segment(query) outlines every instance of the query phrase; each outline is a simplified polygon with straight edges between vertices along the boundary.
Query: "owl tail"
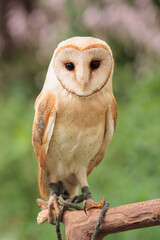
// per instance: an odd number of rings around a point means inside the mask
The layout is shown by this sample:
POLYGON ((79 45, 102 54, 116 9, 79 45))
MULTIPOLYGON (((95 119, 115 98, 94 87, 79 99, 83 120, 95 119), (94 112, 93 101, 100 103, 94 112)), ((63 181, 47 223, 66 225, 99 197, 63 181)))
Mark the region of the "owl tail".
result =
POLYGON ((45 170, 40 164, 39 162, 38 165, 38 181, 39 189, 41 197, 45 200, 48 200, 49 198, 49 191, 48 182, 48 178, 45 170))

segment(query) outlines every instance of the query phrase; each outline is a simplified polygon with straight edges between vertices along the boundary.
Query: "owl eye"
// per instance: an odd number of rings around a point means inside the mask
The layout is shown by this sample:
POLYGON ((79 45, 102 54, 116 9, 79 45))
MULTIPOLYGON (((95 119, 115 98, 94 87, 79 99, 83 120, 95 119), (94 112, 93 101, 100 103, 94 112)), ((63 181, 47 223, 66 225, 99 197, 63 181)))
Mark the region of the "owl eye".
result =
POLYGON ((100 61, 99 60, 95 60, 93 61, 92 61, 90 65, 91 69, 95 69, 99 68, 100 64, 100 61))
POLYGON ((65 63, 65 68, 70 71, 74 70, 74 64, 71 62, 67 62, 69 63, 65 63))

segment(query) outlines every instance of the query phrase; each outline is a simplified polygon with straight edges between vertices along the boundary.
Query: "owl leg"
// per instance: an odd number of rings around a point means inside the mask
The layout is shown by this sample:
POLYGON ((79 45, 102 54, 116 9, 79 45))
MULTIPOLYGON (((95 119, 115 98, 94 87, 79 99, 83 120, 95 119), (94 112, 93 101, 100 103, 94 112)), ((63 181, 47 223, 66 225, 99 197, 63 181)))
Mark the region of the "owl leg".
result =
POLYGON ((60 207, 58 202, 57 197, 59 194, 59 184, 57 183, 50 183, 49 186, 50 191, 50 195, 48 203, 48 219, 49 223, 53 224, 54 222, 54 211, 55 209, 56 217, 57 218, 58 218, 60 214, 60 207))
POLYGON ((49 184, 50 194, 49 200, 48 203, 48 220, 52 225, 56 217, 56 220, 60 219, 62 214, 60 204, 58 201, 57 197, 62 196, 60 197, 64 199, 68 199, 70 198, 70 194, 69 193, 65 188, 62 181, 57 182, 59 183, 53 183, 53 182, 49 184), (54 216, 54 210, 56 214, 55 218, 54 216))
POLYGON ((92 193, 90 191, 88 186, 83 186, 81 189, 82 193, 84 196, 83 206, 85 214, 89 209, 96 208, 102 208, 104 204, 105 197, 103 197, 97 202, 95 202, 92 196, 92 193))
POLYGON ((92 208, 101 208, 103 207, 103 203, 105 198, 103 197, 97 202, 94 201, 92 195, 92 194, 89 189, 87 179, 87 173, 86 168, 81 168, 77 174, 76 176, 78 180, 78 181, 80 184, 83 197, 84 197, 83 206, 85 212, 86 214, 86 211, 92 208))

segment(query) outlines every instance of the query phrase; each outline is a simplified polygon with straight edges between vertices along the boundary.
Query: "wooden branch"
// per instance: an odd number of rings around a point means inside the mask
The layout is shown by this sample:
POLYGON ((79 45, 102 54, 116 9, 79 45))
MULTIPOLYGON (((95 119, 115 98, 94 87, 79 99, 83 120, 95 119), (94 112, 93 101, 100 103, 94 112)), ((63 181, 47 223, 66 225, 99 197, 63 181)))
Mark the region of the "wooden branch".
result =
MULTIPOLYGON (((108 210, 99 229, 98 240, 103 239, 103 237, 109 234, 114 233, 135 229, 148 227, 153 226, 160 225, 160 199, 153 200, 135 203, 112 208, 108 209, 108 210)), ((92 209, 87 212, 88 216, 82 211, 74 211, 68 210, 64 213, 62 221, 65 227, 66 233, 66 240, 87 240, 91 239, 92 234, 100 213, 102 211, 99 209, 92 209)), ((42 207, 43 211, 39 213, 39 224, 44 222, 48 219, 46 205, 48 203, 42 204, 42 202, 38 204, 42 207), (43 215, 43 220, 41 219, 43 215)))

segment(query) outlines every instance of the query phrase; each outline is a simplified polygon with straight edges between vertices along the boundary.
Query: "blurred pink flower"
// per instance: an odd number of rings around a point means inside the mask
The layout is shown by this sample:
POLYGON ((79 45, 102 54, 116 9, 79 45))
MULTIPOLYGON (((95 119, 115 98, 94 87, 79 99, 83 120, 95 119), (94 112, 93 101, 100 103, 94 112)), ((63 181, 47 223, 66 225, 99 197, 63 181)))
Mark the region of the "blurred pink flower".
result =
POLYGON ((12 3, 8 6, 7 19, 6 26, 7 24, 8 31, 10 35, 15 41, 15 43, 19 44, 22 40, 23 42, 26 37, 27 31, 27 16, 24 10, 20 5, 13 2, 10 2, 12 3))
POLYGON ((98 28, 104 31, 104 35, 111 35, 116 38, 124 42, 124 44, 130 44, 134 43, 135 44, 143 49, 143 48, 148 52, 153 53, 156 55, 160 56, 160 31, 158 15, 156 9, 153 4, 150 0, 137 0, 134 5, 129 4, 119 1, 113 0, 115 1, 105 1, 106 3, 105 7, 101 8, 97 6, 89 6, 85 11, 83 15, 83 19, 85 26, 93 30, 97 31, 98 28))
MULTIPOLYGON (((27 10, 23 1, 11 0, 7 6, 6 23, 7 32, 16 47, 24 46, 29 48, 36 47, 37 55, 37 59, 50 58, 53 51, 58 42, 70 36, 70 37, 79 31, 81 36, 81 30, 84 32, 89 29, 92 35, 107 40, 107 38, 115 39, 123 44, 129 55, 133 48, 137 55, 143 55, 146 53, 160 57, 160 21, 158 9, 151 0, 137 0, 130 2, 119 0, 111 0, 89 1, 85 0, 81 1, 75 0, 74 4, 70 3, 65 0, 59 0, 37 1, 29 11, 27 10), (70 16, 71 11, 69 7, 73 5, 72 14, 74 16, 70 16), (75 22, 72 20, 75 16, 75 22)), ((0 52, 2 52, 5 45, 5 37, 7 36, 0 35, 0 52)))

